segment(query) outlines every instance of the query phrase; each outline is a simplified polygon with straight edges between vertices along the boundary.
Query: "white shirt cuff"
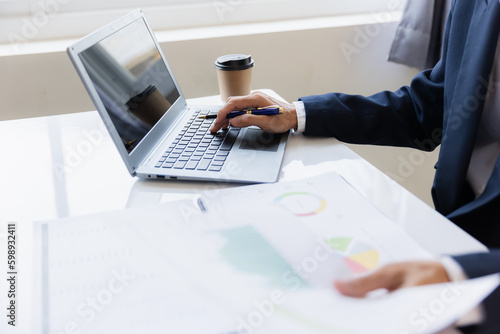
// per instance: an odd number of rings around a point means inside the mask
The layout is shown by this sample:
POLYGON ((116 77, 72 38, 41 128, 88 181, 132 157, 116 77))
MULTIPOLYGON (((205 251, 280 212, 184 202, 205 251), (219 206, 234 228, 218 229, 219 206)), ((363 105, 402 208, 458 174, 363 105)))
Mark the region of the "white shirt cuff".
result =
POLYGON ((303 132, 305 131, 306 121, 306 116, 304 103, 301 101, 295 101, 293 103, 295 107, 297 116, 297 128, 296 132, 303 132))
MULTIPOLYGON (((467 275, 461 266, 452 257, 448 256, 443 256, 438 259, 443 266, 451 282, 459 282, 468 279, 467 275)), ((459 326, 465 326, 477 324, 482 322, 484 318, 484 314, 481 305, 479 305, 464 316, 454 325, 459 326)))

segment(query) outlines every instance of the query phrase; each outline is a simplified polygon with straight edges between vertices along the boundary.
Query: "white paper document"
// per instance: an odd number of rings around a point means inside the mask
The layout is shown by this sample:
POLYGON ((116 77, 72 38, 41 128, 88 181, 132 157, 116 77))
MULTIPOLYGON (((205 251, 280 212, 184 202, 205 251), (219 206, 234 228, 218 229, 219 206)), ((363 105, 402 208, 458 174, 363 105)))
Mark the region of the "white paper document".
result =
POLYGON ((495 276, 455 284, 426 286, 358 299, 340 296, 331 285, 334 280, 365 275, 388 263, 417 259, 430 259, 429 254, 416 243, 398 226, 392 223, 338 175, 334 173, 302 181, 243 187, 221 191, 214 197, 201 196, 205 212, 191 201, 69 218, 38 224, 37 235, 40 246, 40 323, 41 333, 60 333, 69 328, 86 333, 135 333, 139 332, 188 334, 313 333, 377 333, 390 334, 433 333, 450 325, 481 302, 499 283, 499 277, 495 276))

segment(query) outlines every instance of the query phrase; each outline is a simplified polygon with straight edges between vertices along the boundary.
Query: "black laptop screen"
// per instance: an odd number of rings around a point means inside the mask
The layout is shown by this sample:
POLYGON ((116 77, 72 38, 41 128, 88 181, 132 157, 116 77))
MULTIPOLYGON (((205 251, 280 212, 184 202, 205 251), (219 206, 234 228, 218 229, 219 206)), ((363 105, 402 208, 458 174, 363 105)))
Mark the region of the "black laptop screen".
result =
POLYGON ((126 149, 130 153, 180 96, 172 78, 156 47, 155 43, 142 18, 135 21, 80 53, 80 58, 99 96, 119 134, 126 149))

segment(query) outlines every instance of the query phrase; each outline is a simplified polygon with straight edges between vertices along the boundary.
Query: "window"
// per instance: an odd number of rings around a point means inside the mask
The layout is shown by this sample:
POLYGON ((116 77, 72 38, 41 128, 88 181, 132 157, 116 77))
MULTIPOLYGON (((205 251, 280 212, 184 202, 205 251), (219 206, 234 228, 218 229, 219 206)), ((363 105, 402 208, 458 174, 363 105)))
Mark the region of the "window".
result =
POLYGON ((29 41, 81 37, 133 10, 139 7, 143 9, 154 31, 160 30, 244 23, 336 15, 362 13, 373 13, 400 10, 404 5, 405 0, 231 0, 105 0, 0 0, 0 43, 20 43, 29 41))

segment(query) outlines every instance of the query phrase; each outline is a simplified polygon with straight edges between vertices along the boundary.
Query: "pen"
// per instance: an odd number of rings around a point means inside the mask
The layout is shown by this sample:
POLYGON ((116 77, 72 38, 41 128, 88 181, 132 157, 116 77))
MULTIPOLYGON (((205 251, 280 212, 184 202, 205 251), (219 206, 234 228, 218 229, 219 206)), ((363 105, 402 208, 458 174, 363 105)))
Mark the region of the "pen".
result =
MULTIPOLYGON (((250 109, 239 111, 233 111, 228 114, 227 114, 226 118, 230 119, 238 116, 246 114, 261 115, 268 115, 268 116, 281 114, 283 113, 283 109, 282 107, 274 106, 268 106, 270 107, 266 107, 254 109, 250 109)), ((200 116, 197 118, 206 119, 213 119, 217 117, 216 113, 210 115, 206 115, 200 116)))

